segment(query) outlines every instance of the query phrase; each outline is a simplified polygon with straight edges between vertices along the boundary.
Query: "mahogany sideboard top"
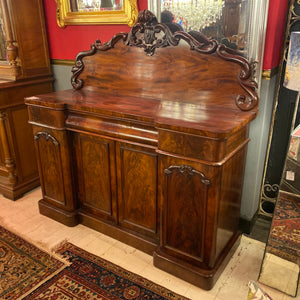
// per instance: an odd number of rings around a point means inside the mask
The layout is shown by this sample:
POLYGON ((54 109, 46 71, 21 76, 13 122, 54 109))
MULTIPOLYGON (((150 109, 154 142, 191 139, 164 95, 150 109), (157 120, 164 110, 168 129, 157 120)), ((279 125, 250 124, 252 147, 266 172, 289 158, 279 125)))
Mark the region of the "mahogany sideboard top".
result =
POLYGON ((166 25, 157 23, 155 16, 148 11, 141 11, 136 25, 128 33, 118 33, 107 44, 96 41, 89 51, 79 53, 76 59, 71 80, 74 89, 26 98, 30 122, 33 128, 43 194, 43 198, 39 203, 40 212, 69 226, 82 223, 154 255, 154 265, 201 287, 208 289, 212 287, 239 242, 238 222, 248 137, 248 123, 256 117, 258 98, 256 92, 256 84, 251 78, 251 67, 245 59, 226 47, 201 35, 196 39, 184 32, 171 33, 166 25))

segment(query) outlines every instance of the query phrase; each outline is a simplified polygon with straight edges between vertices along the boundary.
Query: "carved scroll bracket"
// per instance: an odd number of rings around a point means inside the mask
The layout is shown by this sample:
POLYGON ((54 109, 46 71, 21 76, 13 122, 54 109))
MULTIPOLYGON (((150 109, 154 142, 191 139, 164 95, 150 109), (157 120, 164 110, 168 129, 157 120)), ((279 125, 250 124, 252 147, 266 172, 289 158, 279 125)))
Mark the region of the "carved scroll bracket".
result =
POLYGON ((201 172, 197 170, 190 166, 186 165, 173 165, 163 170, 166 175, 170 175, 175 171, 177 171, 183 175, 185 174, 190 176, 199 175, 200 177, 201 182, 205 185, 207 185, 207 186, 211 184, 211 181, 201 172))
POLYGON ((45 139, 47 141, 48 141, 50 140, 55 146, 59 146, 59 141, 58 143, 57 139, 47 132, 39 132, 35 134, 34 139, 37 141, 39 141, 41 137, 45 139))
POLYGON ((217 49, 217 53, 222 59, 233 62, 239 64, 242 68, 238 76, 238 81, 241 86, 247 94, 245 95, 238 95, 236 99, 236 104, 241 110, 248 111, 255 107, 258 102, 258 96, 256 92, 257 87, 257 83, 252 79, 252 70, 253 68, 246 59, 240 56, 235 54, 232 50, 228 48, 224 45, 218 45, 217 49))

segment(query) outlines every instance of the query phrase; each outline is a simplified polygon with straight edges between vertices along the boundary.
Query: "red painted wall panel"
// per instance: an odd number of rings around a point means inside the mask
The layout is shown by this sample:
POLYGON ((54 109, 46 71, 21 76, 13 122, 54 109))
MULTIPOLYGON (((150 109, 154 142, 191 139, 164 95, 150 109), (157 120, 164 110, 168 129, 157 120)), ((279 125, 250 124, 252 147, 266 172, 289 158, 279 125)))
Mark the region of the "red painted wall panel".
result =
POLYGON ((270 70, 278 66, 281 60, 282 54, 282 49, 285 30, 286 24, 286 20, 288 9, 288 0, 269 0, 269 6, 267 27, 265 45, 263 67, 264 70, 270 70))
MULTIPOLYGON (((119 32, 129 32, 130 27, 126 25, 78 25, 66 26, 65 28, 61 28, 57 25, 56 18, 56 4, 55 0, 44 0, 45 15, 46 21, 49 44, 50 56, 51 59, 69 59, 74 60, 76 56, 80 51, 89 50, 91 45, 99 38, 101 42, 105 42, 111 39, 113 35, 119 32)), ((138 0, 138 10, 142 10, 147 8, 147 0, 138 0)))

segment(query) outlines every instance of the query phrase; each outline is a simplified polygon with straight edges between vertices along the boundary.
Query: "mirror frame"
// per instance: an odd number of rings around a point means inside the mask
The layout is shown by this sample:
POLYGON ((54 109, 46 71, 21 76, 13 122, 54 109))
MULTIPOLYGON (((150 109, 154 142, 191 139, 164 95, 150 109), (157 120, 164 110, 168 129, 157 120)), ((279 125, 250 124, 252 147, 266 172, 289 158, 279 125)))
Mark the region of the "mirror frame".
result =
POLYGON ((114 11, 110 10, 98 12, 71 12, 70 0, 56 0, 57 8, 56 14, 57 22, 58 26, 62 28, 68 25, 82 25, 105 24, 126 24, 131 27, 134 25, 137 19, 138 15, 137 0, 123 0, 123 9, 114 11))

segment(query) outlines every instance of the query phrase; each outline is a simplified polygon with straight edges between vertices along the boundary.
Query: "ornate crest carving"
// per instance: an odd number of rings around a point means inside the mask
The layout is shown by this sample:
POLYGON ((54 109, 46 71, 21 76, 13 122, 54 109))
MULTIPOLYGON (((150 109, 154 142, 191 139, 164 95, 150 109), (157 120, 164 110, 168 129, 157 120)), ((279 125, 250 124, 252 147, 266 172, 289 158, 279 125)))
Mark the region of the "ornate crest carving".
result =
POLYGON ((81 52, 77 55, 73 69, 72 68, 73 75, 71 79, 72 86, 76 89, 82 88, 84 80, 77 78, 84 69, 83 57, 95 54, 97 50, 106 51, 114 47, 117 42, 122 40, 125 45, 143 48, 147 56, 152 56, 155 52, 157 48, 162 48, 170 46, 177 46, 182 39, 190 46, 190 50, 205 54, 212 54, 216 53, 220 58, 240 65, 241 70, 238 76, 238 82, 244 90, 246 94, 238 95, 236 99, 236 105, 242 110, 246 111, 250 110, 256 106, 258 102, 258 96, 256 90, 257 86, 256 82, 252 79, 252 68, 248 61, 233 50, 222 44, 218 44, 217 40, 211 40, 199 33, 196 40, 192 35, 182 31, 178 31, 173 34, 166 24, 158 23, 154 14, 147 10, 143 10, 139 14, 137 22, 132 28, 129 33, 118 33, 108 42, 102 44, 99 39, 92 45, 90 51, 81 52))

